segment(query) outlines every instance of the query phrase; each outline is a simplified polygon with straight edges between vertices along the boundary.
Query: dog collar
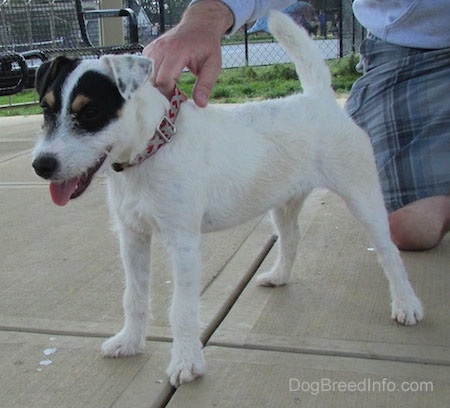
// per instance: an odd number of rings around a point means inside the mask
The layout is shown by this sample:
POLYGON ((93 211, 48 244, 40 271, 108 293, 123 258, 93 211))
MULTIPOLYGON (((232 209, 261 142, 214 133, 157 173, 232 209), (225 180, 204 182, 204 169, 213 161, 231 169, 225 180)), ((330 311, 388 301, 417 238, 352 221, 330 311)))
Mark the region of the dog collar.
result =
POLYGON ((178 113, 181 103, 187 99, 185 95, 181 92, 177 86, 175 86, 170 102, 170 108, 161 119, 153 135, 148 142, 144 151, 137 155, 129 162, 116 162, 112 163, 112 167, 116 172, 120 172, 129 167, 137 165, 158 151, 163 146, 171 141, 177 130, 174 123, 178 113))

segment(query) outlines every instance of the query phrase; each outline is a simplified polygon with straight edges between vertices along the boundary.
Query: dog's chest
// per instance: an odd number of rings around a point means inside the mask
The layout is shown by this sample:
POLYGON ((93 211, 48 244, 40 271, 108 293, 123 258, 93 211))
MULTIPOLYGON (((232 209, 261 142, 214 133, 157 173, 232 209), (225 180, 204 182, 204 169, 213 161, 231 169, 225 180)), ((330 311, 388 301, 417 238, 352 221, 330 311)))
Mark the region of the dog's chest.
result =
POLYGON ((113 177, 108 179, 108 203, 111 209, 112 214, 120 220, 120 222, 133 230, 142 233, 148 233, 153 230, 158 229, 158 225, 154 200, 148 193, 146 186, 141 185, 131 178, 120 179, 113 177))

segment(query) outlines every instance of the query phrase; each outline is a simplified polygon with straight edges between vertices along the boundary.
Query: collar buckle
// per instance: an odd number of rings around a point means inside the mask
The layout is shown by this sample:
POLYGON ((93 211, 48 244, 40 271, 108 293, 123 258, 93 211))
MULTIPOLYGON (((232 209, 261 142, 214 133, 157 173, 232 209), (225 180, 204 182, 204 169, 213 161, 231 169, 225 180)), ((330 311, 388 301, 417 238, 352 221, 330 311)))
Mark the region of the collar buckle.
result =
POLYGON ((176 133, 177 130, 175 124, 165 115, 164 115, 161 120, 157 128, 156 127, 156 132, 162 140, 166 143, 168 143, 172 141, 173 137, 176 133))

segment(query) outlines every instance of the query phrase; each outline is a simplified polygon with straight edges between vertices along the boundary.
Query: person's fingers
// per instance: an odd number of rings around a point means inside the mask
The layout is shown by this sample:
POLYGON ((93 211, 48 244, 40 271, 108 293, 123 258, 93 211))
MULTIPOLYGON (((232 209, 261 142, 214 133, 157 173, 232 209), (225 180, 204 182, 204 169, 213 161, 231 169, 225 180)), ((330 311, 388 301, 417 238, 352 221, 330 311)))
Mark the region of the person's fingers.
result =
POLYGON ((179 56, 174 56, 175 54, 168 52, 161 52, 160 49, 164 50, 167 46, 161 42, 155 41, 144 48, 143 55, 153 59, 152 73, 150 77, 152 84, 160 90, 160 92, 169 99, 180 75, 185 66, 185 62, 183 58, 180 59, 179 56))
POLYGON ((159 89, 161 93, 170 98, 177 81, 183 70, 186 66, 197 78, 193 91, 193 96, 194 102, 200 107, 206 107, 210 96, 221 70, 221 58, 220 37, 216 40, 198 30, 193 33, 190 31, 184 32, 182 26, 178 26, 170 31, 165 35, 155 40, 144 48, 143 55, 153 59, 152 73, 150 79, 153 85, 159 89))
POLYGON ((160 64, 155 66, 151 78, 153 85, 158 88, 163 95, 170 99, 171 95, 179 77, 185 65, 185 64, 176 59, 167 58, 163 58, 160 64))
POLYGON ((207 105, 212 89, 216 82, 221 70, 221 50, 220 45, 222 35, 234 24, 234 15, 227 5, 220 1, 195 3, 185 11, 179 24, 159 37, 144 48, 143 55, 153 59, 154 63, 153 70, 150 80, 166 97, 170 98, 171 94, 182 71, 186 66, 197 78, 193 93, 194 102, 202 108, 207 105))
POLYGON ((211 94, 213 88, 220 74, 221 70, 221 57, 220 52, 218 55, 212 56, 205 62, 198 74, 197 80, 194 87, 193 92, 193 98, 195 103, 200 107, 206 107, 211 94))
POLYGON ((142 52, 142 55, 146 57, 151 57, 151 53, 154 46, 156 40, 152 42, 151 42, 145 46, 142 52))
POLYGON ((202 82, 200 76, 194 87, 192 96, 197 106, 202 107, 206 107, 208 103, 214 84, 215 83, 209 82, 202 82))

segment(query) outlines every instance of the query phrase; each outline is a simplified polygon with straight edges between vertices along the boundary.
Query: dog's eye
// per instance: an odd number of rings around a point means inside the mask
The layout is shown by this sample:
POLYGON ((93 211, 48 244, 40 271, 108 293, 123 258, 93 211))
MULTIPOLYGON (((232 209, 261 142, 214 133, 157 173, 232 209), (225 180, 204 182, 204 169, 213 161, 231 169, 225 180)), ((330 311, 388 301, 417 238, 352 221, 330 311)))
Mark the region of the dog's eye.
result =
POLYGON ((45 117, 52 116, 53 116, 54 113, 50 106, 45 102, 42 102, 40 105, 40 106, 42 109, 43 114, 45 117))
POLYGON ((90 106, 88 107, 87 107, 80 112, 78 116, 83 119, 86 120, 92 120, 96 119, 100 115, 100 111, 94 106, 90 106))
POLYGON ((95 131, 102 127, 103 121, 103 111, 94 105, 91 104, 84 107, 81 111, 76 114, 76 119, 79 125, 86 130, 91 131, 95 131))

